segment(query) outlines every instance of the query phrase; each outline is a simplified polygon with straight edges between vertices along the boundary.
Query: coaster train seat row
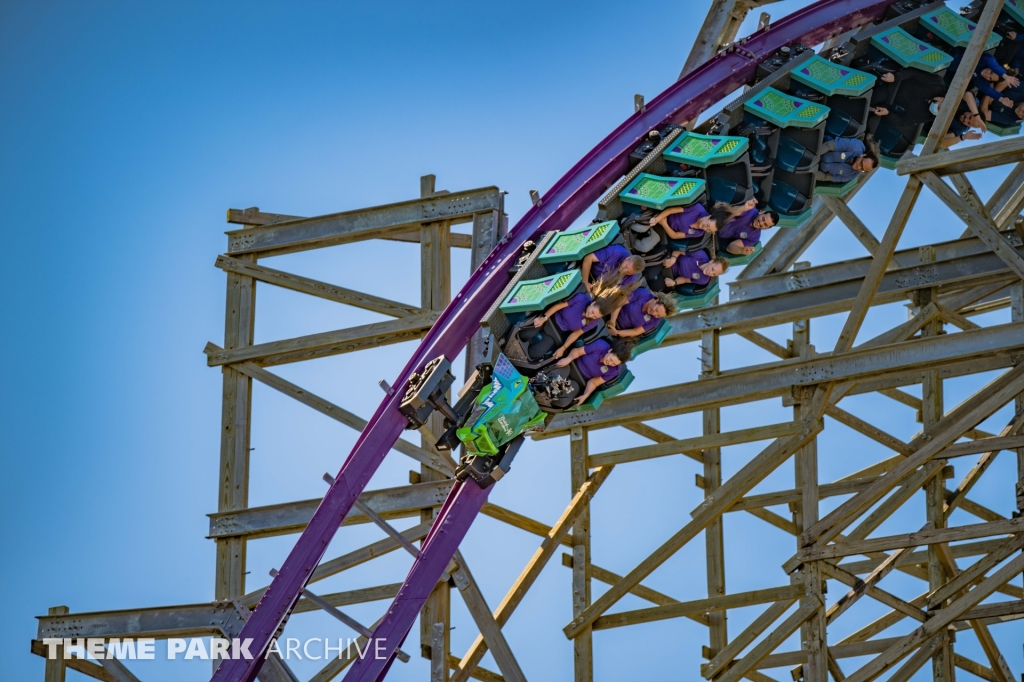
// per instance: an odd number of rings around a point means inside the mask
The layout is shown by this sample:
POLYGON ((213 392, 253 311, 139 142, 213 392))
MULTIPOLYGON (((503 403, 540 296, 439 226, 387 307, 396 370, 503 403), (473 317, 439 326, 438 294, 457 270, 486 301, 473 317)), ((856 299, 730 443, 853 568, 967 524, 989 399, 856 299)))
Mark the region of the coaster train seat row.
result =
MULTIPOLYGON (((449 360, 440 356, 411 378, 401 408, 411 428, 420 428, 434 409, 444 413, 446 430, 436 445, 443 450, 465 447, 458 475, 486 487, 506 473, 527 431, 541 427, 550 414, 597 409, 603 401, 628 389, 634 377, 625 363, 662 343, 671 330, 667 317, 678 310, 709 306, 719 295, 718 277, 729 268, 747 264, 761 251, 761 231, 774 227, 799 229, 809 218, 814 194, 844 197, 865 173, 880 164, 890 168, 926 132, 937 107, 907 100, 950 78, 971 35, 981 2, 955 13, 942 4, 909 0, 892 4, 883 23, 865 27, 847 43, 818 55, 802 45, 787 46, 760 64, 752 88, 692 131, 675 125, 652 131, 631 156, 631 170, 600 201, 593 223, 547 234, 526 244, 509 274, 511 281, 481 323, 497 346, 496 361, 479 365, 451 406, 445 398, 454 381, 449 360), (850 164, 857 151, 871 162, 850 164)), ((1001 135, 1016 134, 1024 113, 1024 93, 1011 76, 1014 62, 1024 59, 1024 15, 1016 0, 1008 0, 976 73, 978 103, 986 96, 984 67, 1003 59, 998 92, 1011 99, 1011 107, 990 96, 985 112, 988 131, 1001 135)), ((955 121, 943 146, 958 142, 972 121, 969 111, 955 121)))

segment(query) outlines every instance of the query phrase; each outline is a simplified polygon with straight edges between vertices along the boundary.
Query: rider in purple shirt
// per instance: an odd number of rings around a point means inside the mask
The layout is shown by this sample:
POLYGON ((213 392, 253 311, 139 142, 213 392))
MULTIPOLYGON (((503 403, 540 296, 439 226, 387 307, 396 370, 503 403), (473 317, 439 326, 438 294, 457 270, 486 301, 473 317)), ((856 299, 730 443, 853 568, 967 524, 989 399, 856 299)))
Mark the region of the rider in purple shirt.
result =
POLYGON ((595 289, 595 298, 584 292, 580 292, 552 306, 543 314, 536 317, 533 324, 537 328, 542 327, 547 320, 553 316, 557 327, 568 334, 564 342, 554 353, 553 358, 561 358, 581 335, 596 328, 601 318, 615 313, 629 298, 625 291, 599 284, 595 289))
POLYGON ((723 205, 713 207, 710 214, 699 202, 686 207, 670 207, 658 213, 650 222, 652 226, 660 224, 668 237, 678 240, 702 237, 706 233, 714 233, 724 226, 732 214, 728 207, 723 205))
POLYGON ((725 244, 727 253, 738 255, 748 255, 754 251, 755 246, 760 240, 761 231, 773 227, 778 224, 779 214, 773 210, 759 211, 748 202, 748 208, 730 221, 719 233, 719 240, 721 244, 725 244))
POLYGON ((656 294, 645 288, 639 288, 630 294, 629 302, 613 314, 609 328, 612 335, 619 337, 636 337, 648 333, 657 327, 663 318, 676 312, 677 308, 675 301, 671 296, 661 293, 656 294))
POLYGON ((616 339, 610 344, 606 339, 599 339, 582 347, 573 349, 566 357, 558 361, 557 366, 564 367, 574 360, 579 371, 587 383, 582 392, 574 401, 575 406, 584 403, 598 387, 619 377, 626 369, 624 364, 629 358, 635 343, 626 339, 616 339))
POLYGON ((701 285, 708 284, 712 278, 719 276, 728 270, 729 262, 723 258, 712 258, 705 250, 690 253, 674 252, 672 256, 662 263, 668 271, 663 271, 663 282, 666 287, 671 288, 681 284, 690 283, 701 285))
POLYGON ((581 265, 581 273, 585 287, 588 292, 592 292, 592 281, 606 280, 613 285, 617 284, 626 287, 637 281, 644 268, 644 260, 639 256, 631 255, 627 249, 620 244, 611 244, 585 256, 581 265))

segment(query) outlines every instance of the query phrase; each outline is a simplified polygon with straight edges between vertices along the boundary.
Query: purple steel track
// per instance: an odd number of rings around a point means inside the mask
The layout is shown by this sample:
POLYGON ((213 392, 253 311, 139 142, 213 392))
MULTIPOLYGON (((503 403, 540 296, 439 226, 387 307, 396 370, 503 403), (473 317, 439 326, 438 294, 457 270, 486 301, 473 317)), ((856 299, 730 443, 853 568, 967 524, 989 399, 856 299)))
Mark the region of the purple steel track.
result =
MULTIPOLYGON (((753 78, 757 63, 784 45, 799 43, 812 47, 835 35, 880 19, 891 0, 822 0, 782 19, 768 30, 756 32, 742 42, 742 50, 722 52, 675 83, 623 123, 576 164, 543 197, 541 205, 532 207, 479 267, 431 329, 393 384, 398 389, 383 401, 369 421, 318 508, 238 636, 252 639, 253 660, 224 660, 210 682, 253 682, 262 666, 270 640, 296 604, 303 589, 345 516, 407 424, 397 408, 410 374, 437 355, 454 358, 478 328, 481 319, 509 281, 506 272, 525 241, 546 231, 566 229, 628 170, 628 155, 649 131, 670 123, 690 121, 753 78)), ((454 489, 410 574, 377 632, 386 637, 389 655, 410 627, 419 609, 416 596, 435 584, 488 494, 471 484, 454 489)), ((346 682, 373 682, 387 663, 369 658, 357 662, 346 677, 346 682)))

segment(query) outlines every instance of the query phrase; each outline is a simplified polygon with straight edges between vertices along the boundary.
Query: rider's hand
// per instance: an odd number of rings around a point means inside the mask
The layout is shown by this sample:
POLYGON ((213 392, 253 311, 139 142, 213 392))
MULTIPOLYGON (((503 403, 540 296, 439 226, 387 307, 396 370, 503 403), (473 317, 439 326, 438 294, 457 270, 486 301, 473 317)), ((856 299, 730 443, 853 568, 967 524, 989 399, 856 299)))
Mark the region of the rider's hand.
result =
POLYGON ((546 315, 542 315, 535 318, 534 323, 534 327, 540 328, 544 325, 548 318, 546 315))
POLYGON ((883 107, 876 107, 872 110, 875 115, 880 116, 886 116, 889 112, 887 108, 883 107))
POLYGON ((1003 80, 1008 83, 1011 87, 1015 88, 1020 85, 1020 81, 1018 78, 1008 75, 1003 76, 1003 80))
POLYGON ((1001 97, 999 100, 1000 103, 1009 108, 1014 108, 1014 103, 1010 98, 1006 97, 1001 97))
POLYGON ((964 136, 964 140, 978 140, 983 138, 982 133, 975 131, 968 131, 964 136))
POLYGON ((751 246, 743 246, 742 249, 744 255, 749 255, 753 253, 755 249, 755 247, 751 246))
POLYGON ((570 361, 570 359, 568 358, 564 358, 556 362, 556 367, 564 367, 568 365, 570 361))
POLYGON ((672 257, 665 259, 663 262, 663 266, 667 268, 673 266, 677 259, 676 257, 672 257))
POLYGON ((670 288, 674 287, 676 283, 674 279, 670 278, 664 278, 663 282, 665 286, 670 288))
POLYGON ((888 73, 888 72, 881 75, 880 78, 883 82, 890 83, 894 82, 895 78, 893 73, 888 73))
POLYGON ((557 359, 562 357, 565 353, 565 349, 564 347, 560 347, 554 352, 553 357, 557 359))

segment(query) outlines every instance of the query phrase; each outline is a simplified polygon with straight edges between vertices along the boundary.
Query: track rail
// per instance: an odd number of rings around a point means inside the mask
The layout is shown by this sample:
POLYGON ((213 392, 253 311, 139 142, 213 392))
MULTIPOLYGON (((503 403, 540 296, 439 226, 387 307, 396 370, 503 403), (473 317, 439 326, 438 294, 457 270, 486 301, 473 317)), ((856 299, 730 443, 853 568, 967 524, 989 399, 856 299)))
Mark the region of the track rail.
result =
MULTIPOLYGON (((439 354, 452 358, 467 344, 488 309, 507 284, 506 272, 524 242, 546 231, 566 229, 628 170, 628 156, 649 131, 667 124, 691 121, 752 78, 758 63, 781 47, 795 43, 811 46, 880 18, 892 0, 821 0, 780 20, 769 29, 756 32, 733 48, 723 51, 668 88, 612 132, 574 166, 531 208, 477 269, 425 337, 393 385, 404 388, 411 373, 439 354)), ((378 406, 316 511, 238 637, 251 640, 252 660, 224 660, 213 676, 212 682, 252 682, 260 670, 270 641, 286 619, 345 516, 403 430, 407 420, 397 410, 403 391, 398 389, 378 406)), ((385 640, 388 657, 405 637, 423 601, 444 570, 488 495, 474 484, 455 486, 400 591, 374 636, 385 640)), ((359 658, 345 677, 346 682, 372 682, 385 674, 389 659, 359 658)))

